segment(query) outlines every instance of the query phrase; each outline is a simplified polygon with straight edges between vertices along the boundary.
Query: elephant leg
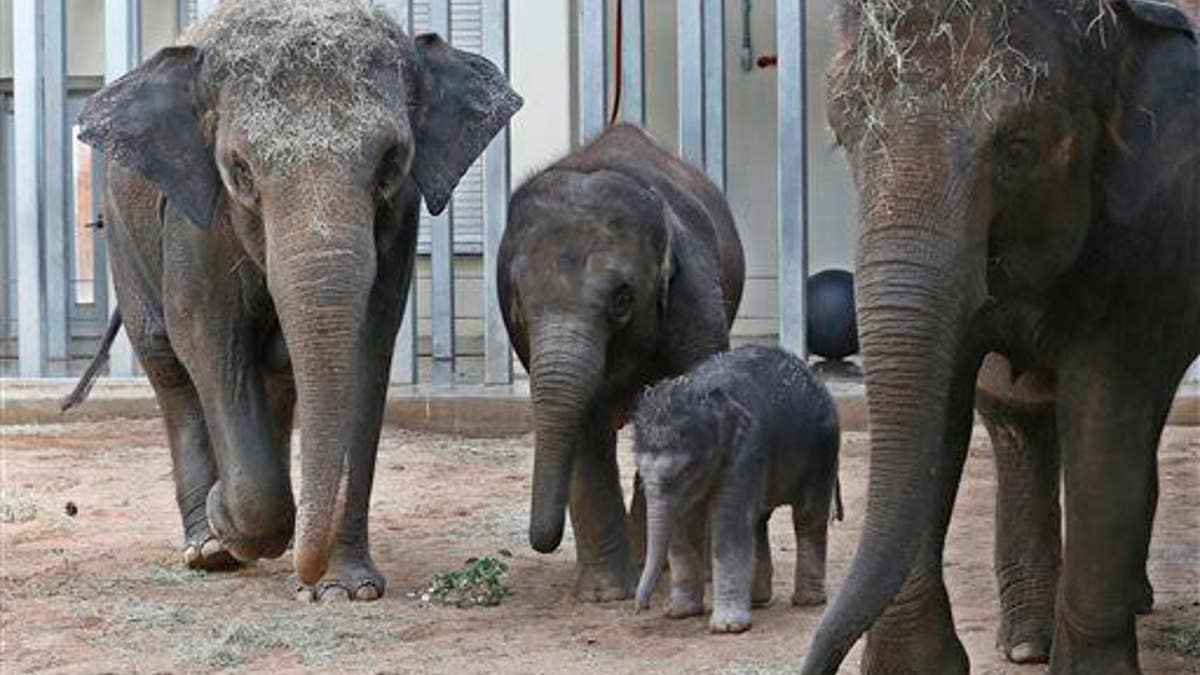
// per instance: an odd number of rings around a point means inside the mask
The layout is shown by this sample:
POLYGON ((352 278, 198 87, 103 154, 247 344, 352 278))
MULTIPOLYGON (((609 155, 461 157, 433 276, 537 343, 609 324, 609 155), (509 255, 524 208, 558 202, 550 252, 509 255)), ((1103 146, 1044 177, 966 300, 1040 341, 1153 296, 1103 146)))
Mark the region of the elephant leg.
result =
POLYGON ((997 647, 1006 658, 1017 663, 1043 663, 1049 659, 1054 622, 1055 600, 1061 557, 1061 519, 1059 503, 1059 451, 1053 404, 1049 402, 1027 405, 999 399, 981 393, 977 398, 977 407, 992 439, 998 480, 996 504, 995 571, 1000 597, 1002 616, 997 638, 997 647))
POLYGON ((606 425, 598 425, 583 437, 592 441, 577 451, 572 464, 569 492, 569 512, 576 543, 577 564, 576 597, 585 602, 602 602, 629 599, 634 591, 635 573, 630 548, 625 507, 620 484, 616 453, 616 434, 606 425))
POLYGON ((633 487, 633 495, 631 501, 628 520, 631 554, 635 567, 639 568, 644 564, 646 551, 647 522, 646 501, 643 483, 640 474, 635 472, 633 487))
POLYGON ((752 517, 750 500, 735 486, 723 486, 718 489, 711 512, 713 560, 713 610, 710 622, 710 630, 715 633, 741 633, 751 628, 751 589, 754 572, 755 540, 756 528, 752 517))
POLYGON ((139 347, 143 365, 158 400, 166 428, 171 453, 177 505, 181 515, 184 532, 184 563, 188 568, 214 571, 238 568, 241 563, 228 552, 211 531, 206 512, 206 498, 217 479, 217 468, 200 400, 185 370, 171 352, 164 335, 151 347, 152 337, 131 333, 131 337, 139 347))
POLYGON ((751 604, 755 607, 763 607, 768 605, 772 598, 773 569, 768 531, 769 513, 757 523, 755 530, 755 568, 751 590, 751 604))
POLYGON ((701 615, 704 611, 705 565, 703 559, 703 543, 707 526, 704 504, 700 502, 681 515, 681 520, 669 545, 670 578, 671 582, 667 616, 678 619, 701 615))
POLYGON ((822 513, 807 513, 803 501, 792 505, 793 524, 797 549, 792 602, 793 606, 810 606, 824 604, 826 600, 826 589, 825 584, 828 523, 828 508, 822 513))
POLYGON ((1060 375, 1058 416, 1063 455, 1066 521, 1066 543, 1058 592, 1055 631, 1049 671, 1052 675, 1080 675, 1090 673, 1133 675, 1139 672, 1135 617, 1151 528, 1157 446, 1177 381, 1167 372, 1146 372, 1144 361, 1130 366, 1126 352, 1098 339, 1067 355, 1060 375))
POLYGON ((1148 561, 1152 530, 1152 526, 1157 510, 1159 495, 1157 453, 1152 458, 1146 508, 1146 517, 1151 526, 1146 528, 1140 554, 1141 564, 1137 574, 1135 593, 1134 608, 1136 614, 1145 615, 1153 612, 1154 598, 1154 590, 1149 578, 1148 561))

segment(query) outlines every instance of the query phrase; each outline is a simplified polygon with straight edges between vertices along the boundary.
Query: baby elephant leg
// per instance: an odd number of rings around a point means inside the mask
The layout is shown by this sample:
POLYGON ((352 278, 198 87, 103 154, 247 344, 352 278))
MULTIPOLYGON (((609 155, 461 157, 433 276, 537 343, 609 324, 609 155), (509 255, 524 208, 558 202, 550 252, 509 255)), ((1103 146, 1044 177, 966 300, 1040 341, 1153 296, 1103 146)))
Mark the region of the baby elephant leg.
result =
POLYGON ((713 511, 713 540, 713 610, 710 622, 710 630, 715 633, 740 633, 750 628, 751 584, 754 568, 755 531, 747 505, 729 495, 718 496, 718 505, 713 511))
POLYGON ((751 591, 751 604, 755 607, 763 607, 770 603, 772 596, 772 582, 773 572, 768 531, 769 513, 759 521, 755 533, 755 571, 751 591))
POLYGON ((685 514, 678 533, 672 538, 668 552, 670 571, 670 592, 666 613, 669 618, 680 619, 699 615, 704 612, 705 566, 702 554, 705 526, 705 512, 703 505, 699 505, 690 512, 685 514))
POLYGON ((797 542, 797 550, 794 585, 792 604, 796 606, 810 606, 824 604, 826 600, 825 577, 828 510, 816 509, 812 510, 824 513, 807 513, 801 504, 795 504, 792 509, 794 529, 797 542))

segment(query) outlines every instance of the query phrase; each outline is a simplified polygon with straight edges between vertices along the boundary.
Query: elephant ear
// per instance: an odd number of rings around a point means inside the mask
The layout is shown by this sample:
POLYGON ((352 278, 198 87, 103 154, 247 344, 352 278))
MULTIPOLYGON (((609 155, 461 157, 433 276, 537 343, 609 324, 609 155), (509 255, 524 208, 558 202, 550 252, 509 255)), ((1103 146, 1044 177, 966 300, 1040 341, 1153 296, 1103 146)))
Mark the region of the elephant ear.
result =
POLYGON ((102 151, 109 159, 129 168, 151 180, 172 204, 197 226, 206 227, 212 222, 221 182, 211 149, 201 129, 201 120, 205 110, 200 102, 198 79, 202 58, 193 46, 163 48, 141 65, 89 97, 79 117, 80 140, 102 151))
POLYGON ((752 416, 748 409, 739 402, 725 389, 718 387, 709 392, 706 396, 713 405, 716 411, 719 426, 718 433, 726 449, 737 447, 752 424, 752 416))
POLYGON ((1200 148, 1200 53, 1196 47, 1194 29, 1180 10, 1165 3, 1148 0, 1121 0, 1129 15, 1130 39, 1117 76, 1117 100, 1109 126, 1116 146, 1104 180, 1108 210, 1115 221, 1123 223, 1136 219, 1189 162, 1196 161, 1200 148))
POLYGON ((416 85, 416 104, 411 110, 415 146, 412 173, 430 212, 436 216, 444 210, 457 183, 494 137, 523 105, 523 99, 508 86, 504 74, 486 58, 452 48, 436 34, 426 34, 415 37, 416 85))

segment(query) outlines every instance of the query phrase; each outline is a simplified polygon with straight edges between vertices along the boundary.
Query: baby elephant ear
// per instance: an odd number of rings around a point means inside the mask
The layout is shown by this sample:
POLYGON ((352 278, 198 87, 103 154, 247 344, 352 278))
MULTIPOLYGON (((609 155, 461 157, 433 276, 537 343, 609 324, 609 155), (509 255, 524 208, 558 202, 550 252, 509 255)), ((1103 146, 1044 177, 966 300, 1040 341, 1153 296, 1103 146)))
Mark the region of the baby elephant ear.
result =
POLYGON ((723 388, 716 388, 707 395, 716 406, 721 428, 720 432, 724 439, 728 439, 730 446, 735 445, 739 442, 741 437, 751 425, 752 417, 748 409, 739 402, 723 388))
POLYGON ((416 146, 412 173, 430 212, 436 215, 444 210, 456 185, 470 166, 523 103, 523 99, 508 86, 503 73, 485 58, 452 48, 436 34, 424 34, 415 38, 416 82, 415 105, 410 111, 416 146))
POLYGON ((221 184, 213 156, 200 125, 203 113, 199 98, 197 77, 201 60, 194 46, 165 47, 141 65, 92 95, 87 101, 79 117, 80 140, 102 151, 106 157, 143 175, 154 183, 174 206, 196 225, 206 227, 211 223, 221 184))
POLYGON ((1118 4, 1126 7, 1139 21, 1162 28, 1181 32, 1194 40, 1196 36, 1187 16, 1178 8, 1162 0, 1119 0, 1118 4))

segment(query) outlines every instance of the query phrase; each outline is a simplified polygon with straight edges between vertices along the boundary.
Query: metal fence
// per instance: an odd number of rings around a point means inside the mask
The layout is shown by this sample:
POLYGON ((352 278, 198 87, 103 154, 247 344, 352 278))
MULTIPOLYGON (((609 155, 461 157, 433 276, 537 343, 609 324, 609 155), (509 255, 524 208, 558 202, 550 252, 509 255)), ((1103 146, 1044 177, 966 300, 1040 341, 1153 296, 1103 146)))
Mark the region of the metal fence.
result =
MULTIPOLYGON (((69 340, 80 335, 97 335, 115 301, 106 271, 102 236, 89 241, 88 275, 93 291, 87 302, 80 302, 75 271, 81 263, 75 243, 78 214, 97 205, 77 204, 68 179, 80 161, 100 162, 72 156, 71 123, 87 91, 69 90, 65 70, 65 0, 15 0, 13 5, 14 87, 11 119, 6 113, 2 139, 16 178, 7 175, 4 210, 12 214, 0 257, 5 280, 3 338, 16 337, 19 376, 43 377, 61 370, 53 365, 69 358, 69 340)), ((794 353, 805 353, 805 282, 807 278, 808 238, 805 11, 805 0, 776 0, 778 161, 777 165, 779 341, 794 353)), ((605 128, 611 83, 609 62, 620 63, 621 118, 639 125, 644 122, 644 3, 648 0, 574 0, 577 131, 584 143, 605 128), (620 36, 613 35, 612 10, 619 8, 620 36), (621 45, 619 55, 608 51, 613 43, 621 45)), ((723 0, 677 0, 679 146, 684 157, 704 169, 718 186, 725 185, 725 34, 723 0)), ((506 220, 510 185, 508 130, 490 144, 476 170, 481 176, 483 205, 471 207, 476 219, 481 211, 483 361, 482 385, 503 385, 513 382, 512 354, 498 305, 495 284, 496 253, 506 220)), ((441 216, 422 215, 428 231, 431 360, 429 384, 445 387, 455 382, 454 234, 456 223, 454 202, 441 216)), ((139 0, 104 0, 105 82, 116 79, 139 62, 139 0)), ((394 12, 403 25, 454 37, 464 0, 374 0, 394 12)), ((477 34, 471 45, 506 72, 508 68, 508 0, 471 0, 477 34)), ((393 382, 415 384, 418 380, 416 282, 414 278, 392 368, 393 382)), ((123 333, 111 352, 110 376, 136 375, 135 359, 123 333)), ((180 0, 181 27, 212 10, 219 0, 180 0)), ((1200 382, 1200 364, 1189 377, 1200 382)))

